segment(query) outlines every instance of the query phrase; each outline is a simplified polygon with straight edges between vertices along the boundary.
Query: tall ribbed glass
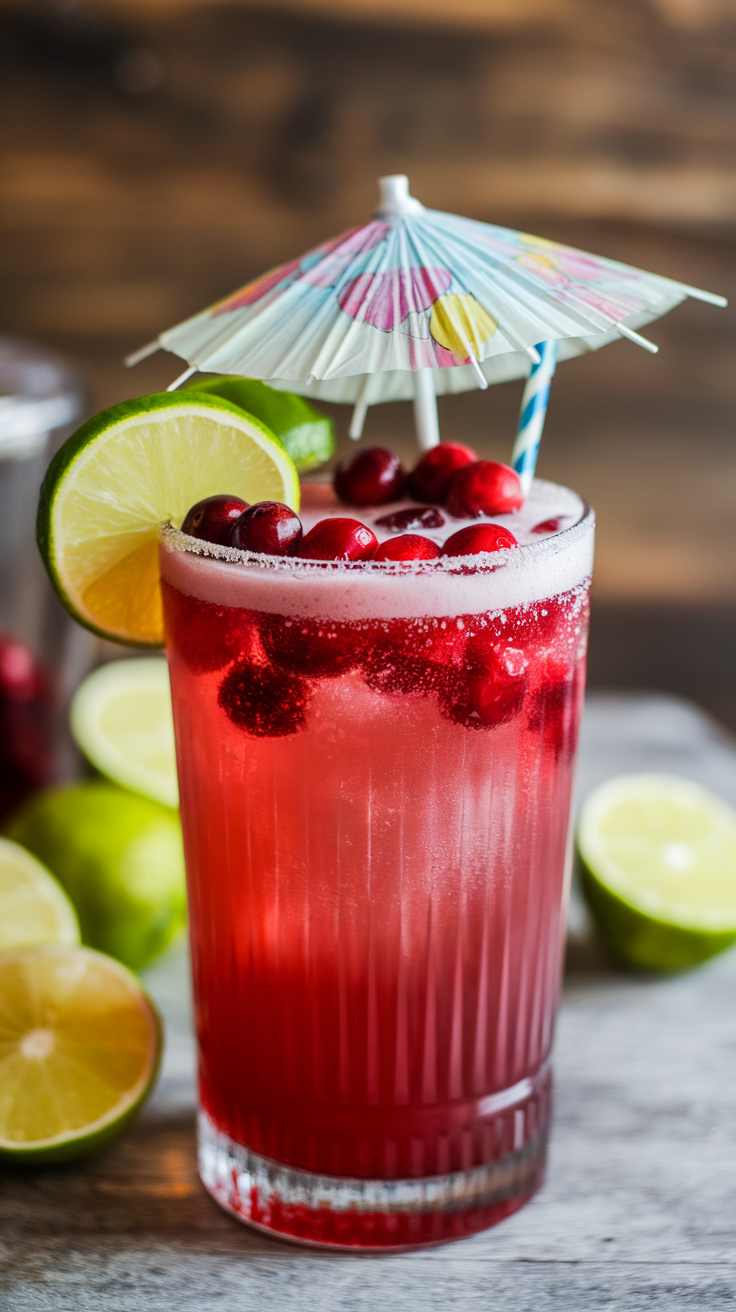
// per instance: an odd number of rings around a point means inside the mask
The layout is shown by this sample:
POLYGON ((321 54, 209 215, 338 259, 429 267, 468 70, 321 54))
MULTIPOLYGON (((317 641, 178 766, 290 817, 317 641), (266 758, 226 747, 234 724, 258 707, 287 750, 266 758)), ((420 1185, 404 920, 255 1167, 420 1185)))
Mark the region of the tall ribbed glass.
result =
POLYGON ((306 1242, 388 1248, 440 1241, 487 1227, 520 1207, 541 1183, 550 1110, 550 1058, 563 944, 571 775, 583 684, 593 516, 581 506, 579 522, 561 534, 482 560, 470 573, 454 560, 366 566, 246 556, 165 531, 161 556, 189 893, 194 990, 200 1058, 200 1162, 203 1181, 218 1201, 242 1219, 306 1242))

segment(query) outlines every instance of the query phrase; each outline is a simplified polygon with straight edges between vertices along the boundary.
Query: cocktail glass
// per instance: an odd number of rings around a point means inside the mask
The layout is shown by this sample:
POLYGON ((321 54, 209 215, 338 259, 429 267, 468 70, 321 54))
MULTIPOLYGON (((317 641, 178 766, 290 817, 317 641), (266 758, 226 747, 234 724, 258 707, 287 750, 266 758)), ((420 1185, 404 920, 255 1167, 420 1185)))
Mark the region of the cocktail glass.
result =
POLYGON ((550 1059, 564 938, 572 767, 583 688, 593 513, 570 491, 536 484, 552 515, 562 499, 577 508, 567 529, 492 556, 399 564, 354 564, 247 555, 163 530, 161 562, 190 905, 193 978, 200 1061, 200 1171, 214 1199, 241 1219, 283 1237, 324 1245, 392 1249, 439 1242, 487 1228, 521 1207, 542 1181, 550 1114, 550 1059))

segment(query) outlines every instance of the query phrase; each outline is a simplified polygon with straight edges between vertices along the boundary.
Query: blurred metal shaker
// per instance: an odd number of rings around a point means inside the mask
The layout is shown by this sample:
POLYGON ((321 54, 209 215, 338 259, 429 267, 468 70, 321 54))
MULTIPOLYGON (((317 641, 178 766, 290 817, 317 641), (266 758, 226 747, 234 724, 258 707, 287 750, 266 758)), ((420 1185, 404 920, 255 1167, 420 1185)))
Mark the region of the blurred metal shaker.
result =
POLYGON ((77 376, 59 357, 35 345, 0 335, 0 816, 9 810, 32 788, 73 771, 73 755, 66 730, 65 713, 70 693, 92 662, 95 640, 72 622, 53 592, 35 544, 35 522, 39 488, 50 459, 81 418, 86 404, 85 391, 77 376))

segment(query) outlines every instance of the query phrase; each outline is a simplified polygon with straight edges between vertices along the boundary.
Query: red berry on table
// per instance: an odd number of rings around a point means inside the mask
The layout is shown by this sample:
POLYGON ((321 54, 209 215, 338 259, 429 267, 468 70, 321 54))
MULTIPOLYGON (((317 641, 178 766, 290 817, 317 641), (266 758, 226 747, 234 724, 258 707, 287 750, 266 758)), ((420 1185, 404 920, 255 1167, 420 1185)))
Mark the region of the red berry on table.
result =
POLYGON ((32 654, 25 645, 11 638, 0 640, 0 698, 16 701, 28 701, 36 694, 38 682, 38 674, 32 654))
POLYGON ((219 545, 226 546, 230 545, 230 532, 234 523, 246 508, 248 503, 236 496, 222 494, 208 497, 198 502, 190 508, 182 524, 182 532, 194 537, 219 545))
POLYGON ((425 453, 408 476, 407 483, 407 491, 417 499, 425 502, 444 501, 450 479, 457 470, 468 464, 477 462, 477 453, 465 445, 449 442, 443 442, 425 453))
POLYGON ((495 461, 480 460, 466 465, 453 474, 447 489, 446 504, 451 514, 457 518, 462 518, 509 513, 519 508, 524 500, 519 476, 512 468, 495 461))
POLYGON ((53 732, 54 718, 53 689, 50 679, 36 663, 30 650, 22 643, 11 637, 0 637, 0 819, 13 810, 33 790, 49 782, 53 774, 53 732))
POLYGON ((446 519, 436 507, 428 506, 426 507, 410 507, 403 510, 390 513, 374 521, 376 525, 394 530, 408 531, 421 528, 435 528, 443 526, 446 519))
POLYGON ((392 561, 431 560, 440 557, 440 548, 429 538, 414 534, 404 534, 387 541, 380 545, 373 558, 374 561, 392 561))
POLYGON ((309 683, 298 677, 263 666, 243 662, 233 666, 222 681, 217 702, 236 726, 257 737, 281 737, 295 733, 304 726, 310 691, 309 683))
POLYGON ((320 560, 362 561, 372 559, 379 542, 374 533, 362 523, 351 518, 332 517, 319 522, 303 537, 297 554, 302 558, 320 560))
POLYGON ((519 543, 509 530, 499 524, 483 524, 469 526, 459 530, 446 540, 442 549, 442 555, 456 557, 483 553, 518 547, 519 543))
POLYGON ((263 501, 249 505, 233 524, 230 533, 230 545, 237 549, 272 555, 282 556, 295 554, 302 538, 302 525, 298 516, 286 504, 270 501, 263 501))
POLYGON ((380 505, 396 500, 401 496, 405 481, 405 472, 398 457, 388 449, 380 447, 371 447, 358 451, 351 459, 336 467, 332 485, 340 500, 356 506, 369 506, 380 505))

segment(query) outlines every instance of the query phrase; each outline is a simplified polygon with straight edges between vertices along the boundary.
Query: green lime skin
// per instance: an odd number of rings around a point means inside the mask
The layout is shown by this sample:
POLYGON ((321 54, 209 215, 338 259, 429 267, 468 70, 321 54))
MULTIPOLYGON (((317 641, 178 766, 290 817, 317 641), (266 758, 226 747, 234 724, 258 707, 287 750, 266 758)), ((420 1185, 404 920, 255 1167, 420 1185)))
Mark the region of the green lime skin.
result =
POLYGON ((205 395, 220 397, 239 407, 267 425, 282 443, 300 473, 305 473, 322 465, 331 458, 335 450, 334 426, 332 420, 313 407, 305 398, 296 394, 279 391, 259 380, 233 376, 222 376, 207 381, 190 384, 189 389, 205 395))
POLYGON ((79 919, 83 943, 118 959, 132 970, 139 971, 162 953, 186 924, 186 898, 181 827, 177 813, 159 803, 104 782, 90 781, 48 790, 33 796, 7 823, 6 834, 33 852, 56 876, 72 900, 79 919))
MULTIPOLYGON (((54 499, 66 471, 82 450, 99 437, 102 432, 124 420, 152 412, 169 409, 181 399, 181 393, 164 392, 153 394, 119 403, 93 416, 84 423, 64 442, 50 462, 40 489, 36 525, 36 540, 43 562, 52 584, 65 608, 71 612, 78 623, 101 638, 109 639, 109 634, 78 616, 65 592, 54 563, 51 526, 54 499)), ((235 405, 227 399, 211 392, 197 397, 204 404, 209 404, 214 410, 242 414, 242 406, 235 405)), ((255 422, 282 447, 282 442, 263 422, 254 416, 255 422)), ((149 648, 151 644, 130 642, 125 645, 149 648)))
POLYGON ((157 1033, 157 1053, 148 1081, 138 1100, 121 1116, 90 1135, 70 1138, 68 1142, 31 1150, 24 1147, 13 1149, 0 1146, 0 1160, 9 1166, 27 1169, 41 1169, 49 1166, 62 1165, 87 1158, 102 1150, 128 1129, 137 1118, 155 1086, 158 1077, 163 1049, 164 1037, 163 1022, 157 1007, 147 992, 142 990, 154 1021, 157 1033))
POLYGON ((611 956, 622 964, 645 971, 666 974, 694 968, 736 942, 736 929, 719 932, 685 928, 679 925, 656 920, 625 902, 599 881, 579 856, 579 867, 583 892, 602 940, 611 956))

